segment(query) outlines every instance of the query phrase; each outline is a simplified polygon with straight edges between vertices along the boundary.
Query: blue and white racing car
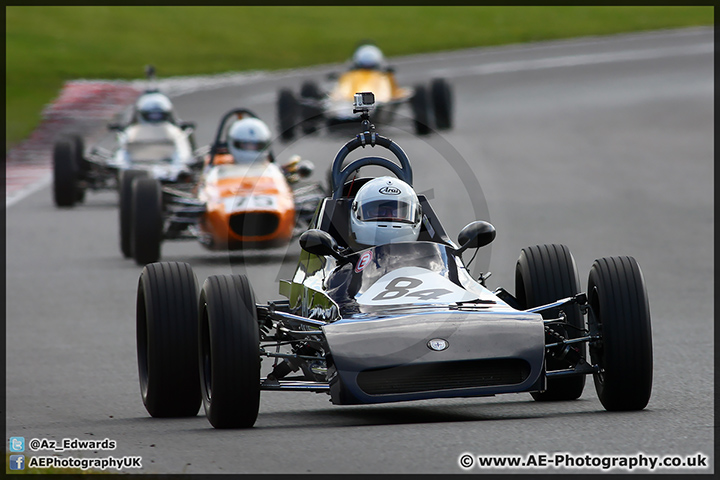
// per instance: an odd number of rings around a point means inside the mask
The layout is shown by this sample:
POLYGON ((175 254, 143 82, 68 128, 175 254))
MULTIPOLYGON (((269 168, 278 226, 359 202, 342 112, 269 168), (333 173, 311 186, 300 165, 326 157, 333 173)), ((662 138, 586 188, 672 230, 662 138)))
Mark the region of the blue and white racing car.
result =
POLYGON ((515 266, 515 295, 502 288, 491 291, 485 286, 485 276, 475 281, 462 259, 464 250, 486 247, 496 237, 493 225, 480 220, 467 225, 454 243, 447 235, 426 197, 417 194, 418 205, 399 201, 414 181, 410 161, 399 145, 376 132, 368 117, 371 95, 360 94, 355 107, 363 116, 363 131, 341 148, 332 165, 332 195, 321 202, 310 228, 299 237, 302 252, 293 278, 279 284, 284 299, 257 305, 249 279, 243 275, 211 275, 200 288, 190 265, 181 262, 147 264, 140 276, 137 299, 137 347, 142 400, 153 417, 195 416, 202 402, 210 423, 217 428, 253 427, 257 419, 261 391, 303 391, 327 393, 334 404, 370 404, 434 398, 483 396, 528 391, 537 401, 577 399, 582 394, 587 374, 593 375, 599 399, 606 410, 640 410, 646 407, 651 394, 653 362, 649 306, 642 271, 632 256, 600 257, 591 267, 586 291, 582 293, 575 262, 567 246, 552 244, 523 248, 515 266), (371 192, 368 203, 360 198, 378 179, 352 177, 355 171, 368 164, 387 168, 397 178, 371 192), (377 239, 396 227, 412 239, 372 245, 354 225, 358 221, 374 222, 377 239), (362 157, 343 166, 349 153, 363 146, 388 149, 399 163, 377 156, 362 157), (262 359, 273 363, 261 368, 262 359))

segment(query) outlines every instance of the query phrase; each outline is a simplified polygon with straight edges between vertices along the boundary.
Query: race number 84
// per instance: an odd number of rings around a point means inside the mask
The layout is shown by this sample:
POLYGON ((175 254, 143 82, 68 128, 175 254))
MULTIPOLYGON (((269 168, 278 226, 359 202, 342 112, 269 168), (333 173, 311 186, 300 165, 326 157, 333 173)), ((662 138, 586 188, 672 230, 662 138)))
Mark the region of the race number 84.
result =
POLYGON ((403 297, 414 297, 424 301, 437 299, 443 295, 453 293, 449 290, 440 288, 419 290, 415 290, 422 286, 423 282, 418 279, 407 277, 397 277, 391 281, 386 285, 385 290, 376 295, 372 300, 376 301, 397 299, 403 297))

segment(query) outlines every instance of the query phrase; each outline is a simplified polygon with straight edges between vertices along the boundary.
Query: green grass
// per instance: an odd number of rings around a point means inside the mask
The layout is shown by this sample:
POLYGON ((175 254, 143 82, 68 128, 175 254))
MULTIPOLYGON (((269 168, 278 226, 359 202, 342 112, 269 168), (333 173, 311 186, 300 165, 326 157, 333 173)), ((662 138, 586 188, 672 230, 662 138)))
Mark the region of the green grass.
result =
POLYGON ((379 7, 291 7, 287 6, 255 7, 126 7, 112 6, 100 7, 10 6, 6 8, 6 147, 26 137, 38 123, 43 106, 56 97, 64 81, 80 78, 130 79, 141 78, 144 64, 155 63, 159 76, 207 74, 258 69, 278 69, 345 61, 359 40, 371 38, 390 56, 472 47, 573 37, 714 24, 714 7, 473 7, 379 7))

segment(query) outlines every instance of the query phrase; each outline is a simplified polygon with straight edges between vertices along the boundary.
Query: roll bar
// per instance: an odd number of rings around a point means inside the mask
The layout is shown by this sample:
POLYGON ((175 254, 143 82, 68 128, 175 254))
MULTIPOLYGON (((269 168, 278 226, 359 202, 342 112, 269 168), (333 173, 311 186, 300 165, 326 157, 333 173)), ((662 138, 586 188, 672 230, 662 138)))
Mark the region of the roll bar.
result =
POLYGON ((399 145, 390 139, 374 132, 374 126, 370 125, 369 130, 362 132, 343 146, 336 155, 332 165, 331 186, 333 193, 333 199, 341 198, 344 184, 353 172, 364 166, 373 165, 383 167, 389 170, 402 180, 412 186, 413 180, 413 174, 408 157, 399 145), (350 152, 368 145, 372 147, 378 145, 391 151, 400 162, 399 166, 395 163, 383 157, 370 156, 361 158, 353 161, 341 170, 343 162, 350 152))

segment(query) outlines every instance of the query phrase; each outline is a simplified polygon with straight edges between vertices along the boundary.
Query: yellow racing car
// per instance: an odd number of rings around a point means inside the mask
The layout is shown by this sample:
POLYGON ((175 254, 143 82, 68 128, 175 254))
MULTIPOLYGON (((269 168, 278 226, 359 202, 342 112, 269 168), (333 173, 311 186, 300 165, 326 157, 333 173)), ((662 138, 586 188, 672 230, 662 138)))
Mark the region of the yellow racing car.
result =
POLYGON ((283 140, 288 141, 295 138, 296 129, 300 128, 304 134, 314 133, 323 122, 328 126, 352 122, 360 122, 360 115, 352 112, 354 93, 364 91, 372 91, 375 96, 376 117, 378 123, 390 123, 399 107, 405 104, 410 106, 414 130, 417 135, 428 135, 433 129, 446 130, 452 128, 452 91, 447 81, 441 78, 432 79, 429 86, 400 87, 396 81, 394 70, 386 64, 382 53, 375 45, 367 44, 359 46, 354 54, 351 67, 341 75, 331 74, 334 83, 326 92, 314 81, 304 81, 298 97, 288 88, 279 90, 277 101, 278 129, 283 140))

